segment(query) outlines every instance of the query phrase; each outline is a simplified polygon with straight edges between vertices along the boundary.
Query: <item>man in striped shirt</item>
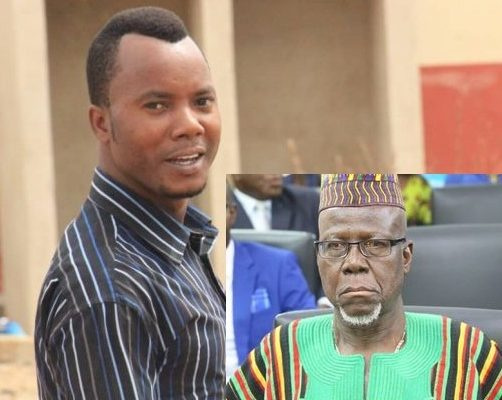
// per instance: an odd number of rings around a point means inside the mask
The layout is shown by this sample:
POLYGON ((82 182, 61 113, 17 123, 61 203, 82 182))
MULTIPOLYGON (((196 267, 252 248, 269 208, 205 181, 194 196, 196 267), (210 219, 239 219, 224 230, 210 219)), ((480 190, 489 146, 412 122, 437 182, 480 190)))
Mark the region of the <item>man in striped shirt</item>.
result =
POLYGON ((496 343, 490 340, 478 329, 443 316, 404 312, 401 291, 405 275, 409 272, 412 258, 412 243, 406 239, 406 220, 402 197, 395 174, 332 174, 322 176, 319 215, 320 241, 316 241, 319 269, 325 293, 334 306, 333 314, 299 320, 278 328, 265 337, 228 382, 226 396, 228 400, 278 399, 391 400, 446 400, 475 399, 496 400, 502 398, 502 356, 496 343))
POLYGON ((220 122, 215 93, 206 61, 200 50, 187 33, 182 21, 170 11, 151 7, 125 10, 115 15, 95 37, 88 54, 87 73, 91 104, 88 117, 99 144, 99 165, 95 172, 89 195, 78 216, 66 229, 54 256, 40 296, 36 324, 35 340, 39 396, 44 399, 222 399, 224 382, 225 295, 209 263, 208 253, 218 232, 207 217, 188 204, 190 198, 202 191, 219 143, 220 122))

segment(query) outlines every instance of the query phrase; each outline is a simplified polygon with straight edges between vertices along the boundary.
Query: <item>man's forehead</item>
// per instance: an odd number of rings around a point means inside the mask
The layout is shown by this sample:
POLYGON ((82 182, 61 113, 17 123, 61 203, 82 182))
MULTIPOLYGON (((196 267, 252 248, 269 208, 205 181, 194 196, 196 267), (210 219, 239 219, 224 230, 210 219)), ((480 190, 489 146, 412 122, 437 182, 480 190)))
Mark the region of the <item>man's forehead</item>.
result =
POLYGON ((401 208, 390 206, 379 206, 351 207, 332 207, 321 211, 319 215, 319 224, 320 232, 326 231, 335 232, 342 232, 355 229, 360 230, 365 230, 369 232, 389 231, 391 230, 405 228, 405 213, 401 208))
POLYGON ((201 51, 195 42, 188 36, 176 42, 171 42, 161 39, 136 33, 126 33, 120 40, 117 51, 116 60, 116 66, 120 68, 124 62, 142 65, 148 61, 154 61, 159 59, 163 55, 175 60, 184 60, 195 59, 204 63, 207 68, 207 63, 201 51))
POLYGON ((135 101, 142 101, 146 99, 160 99, 173 98, 180 94, 200 95, 211 94, 215 92, 210 73, 207 63, 197 46, 188 36, 178 42, 172 43, 159 39, 137 34, 128 34, 123 36, 115 61, 114 70, 110 83, 109 94, 110 98, 126 93, 128 97, 133 97, 135 101))

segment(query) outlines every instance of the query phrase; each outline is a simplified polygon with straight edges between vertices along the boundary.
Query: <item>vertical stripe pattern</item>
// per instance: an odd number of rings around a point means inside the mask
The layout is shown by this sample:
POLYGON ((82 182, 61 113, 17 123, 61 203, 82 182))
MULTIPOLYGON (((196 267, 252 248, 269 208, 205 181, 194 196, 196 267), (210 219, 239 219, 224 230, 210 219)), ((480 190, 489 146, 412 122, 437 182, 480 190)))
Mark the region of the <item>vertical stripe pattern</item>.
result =
MULTIPOLYGON (((437 323, 438 335, 441 329, 441 348, 436 362, 430 372, 430 383, 426 388, 430 393, 430 397, 439 400, 461 399, 466 400, 482 399, 489 400, 502 399, 502 355, 495 341, 491 341, 478 329, 442 316, 441 324, 437 323)), ((248 399, 257 400, 267 399, 288 400, 301 400, 308 390, 316 393, 317 398, 332 398, 331 386, 310 388, 306 369, 301 361, 302 349, 297 338, 298 326, 317 326, 308 331, 310 336, 320 333, 320 325, 312 318, 299 321, 278 328, 264 338, 260 345, 250 355, 247 360, 227 383, 226 396, 228 400, 248 399)), ((392 367, 389 371, 389 382, 381 382, 383 392, 388 388, 395 377, 392 367)), ((317 362, 322 363, 322 352, 333 352, 332 348, 316 349, 320 352, 317 362)), ((345 398, 352 398, 355 388, 348 385, 345 398)), ((310 338, 310 342, 318 346, 321 339, 310 338)), ((336 372, 330 367, 325 372, 328 376, 336 372)), ((320 380, 311 380, 311 385, 320 385, 320 380)), ((352 379, 355 370, 346 376, 352 379)), ((382 398, 391 398, 386 394, 381 394, 382 398)), ((409 354, 414 350, 404 348, 409 354)), ((417 382, 409 381, 410 386, 417 382)), ((326 333, 332 334, 329 328, 326 333)), ((318 316, 316 321, 322 321, 318 316)))
POLYGON ((223 398, 224 378, 225 297, 221 286, 210 267, 208 255, 217 233, 207 217, 192 207, 188 211, 183 225, 166 213, 131 192, 100 171, 96 170, 90 194, 79 215, 67 228, 54 256, 40 295, 35 330, 35 340, 39 399, 219 399, 223 398))
POLYGON ((278 328, 264 338, 260 346, 251 352, 244 364, 227 383, 226 396, 227 400, 240 399, 249 399, 253 400, 262 399, 278 400, 299 399, 303 397, 307 378, 301 365, 296 340, 296 332, 299 322, 295 321, 288 325, 278 328))

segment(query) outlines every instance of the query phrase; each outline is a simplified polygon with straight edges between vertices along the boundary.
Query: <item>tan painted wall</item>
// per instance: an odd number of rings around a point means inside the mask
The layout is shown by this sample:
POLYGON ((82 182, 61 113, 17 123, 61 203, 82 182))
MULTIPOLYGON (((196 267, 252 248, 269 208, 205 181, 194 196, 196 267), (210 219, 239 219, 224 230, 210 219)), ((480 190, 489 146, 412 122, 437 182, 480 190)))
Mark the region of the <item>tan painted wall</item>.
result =
POLYGON ((4 292, 4 302, 7 315, 20 323, 27 332, 32 333, 37 300, 42 280, 56 244, 56 213, 55 209, 53 155, 50 121, 44 8, 42 0, 6 0, 2 2, 0 16, 0 88, 0 229, 4 292))
POLYGON ((453 0, 414 0, 416 12, 417 60, 419 65, 431 65, 502 62, 502 48, 501 44, 502 32, 501 18, 502 14, 502 2, 498 0, 462 0, 461 2, 453 0))
POLYGON ((380 134, 377 138, 387 149, 380 153, 382 157, 386 157, 389 161, 386 166, 382 161, 384 170, 392 170, 396 172, 417 173, 424 173, 424 143, 422 131, 422 119, 420 93, 419 71, 417 67, 416 51, 417 45, 416 41, 415 6, 414 1, 372 0, 372 11, 374 75, 374 88, 375 112, 380 134))
POLYGON ((502 62, 502 25, 499 20, 502 10, 501 0, 467 0, 460 2, 453 0, 417 0, 327 1, 313 0, 308 2, 279 0, 275 2, 235 0, 236 48, 242 164, 244 172, 293 170, 290 158, 286 151, 286 139, 293 136, 302 152, 304 170, 311 171, 341 166, 363 169, 369 165, 375 168, 390 166, 401 172, 423 172, 424 156, 419 66, 431 65, 502 62), (389 150, 380 147, 370 152, 353 151, 358 140, 385 141, 389 150), (367 163, 368 159, 376 159, 377 163, 367 163), (342 153, 341 161, 335 156, 342 153))
POLYGON ((357 169, 376 168, 388 161, 379 144, 373 96, 372 11, 367 0, 319 1, 285 0, 267 1, 234 0, 234 5, 237 81, 239 105, 240 145, 243 172, 290 172, 294 169, 286 147, 288 138, 294 139, 305 171, 317 172, 335 168, 357 169))

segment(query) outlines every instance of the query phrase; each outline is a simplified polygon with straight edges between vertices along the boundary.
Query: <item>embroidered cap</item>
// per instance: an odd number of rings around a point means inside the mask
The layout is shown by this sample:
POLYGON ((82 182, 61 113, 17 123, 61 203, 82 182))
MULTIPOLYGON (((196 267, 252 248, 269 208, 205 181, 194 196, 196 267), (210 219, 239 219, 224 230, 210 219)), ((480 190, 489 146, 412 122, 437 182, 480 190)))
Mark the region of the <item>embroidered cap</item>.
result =
POLYGON ((404 205, 400 187, 398 181, 397 174, 323 174, 321 178, 320 203, 319 212, 327 208, 336 207, 357 207, 377 205, 394 206, 404 209, 404 205))

